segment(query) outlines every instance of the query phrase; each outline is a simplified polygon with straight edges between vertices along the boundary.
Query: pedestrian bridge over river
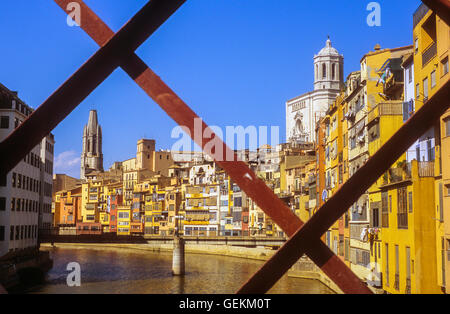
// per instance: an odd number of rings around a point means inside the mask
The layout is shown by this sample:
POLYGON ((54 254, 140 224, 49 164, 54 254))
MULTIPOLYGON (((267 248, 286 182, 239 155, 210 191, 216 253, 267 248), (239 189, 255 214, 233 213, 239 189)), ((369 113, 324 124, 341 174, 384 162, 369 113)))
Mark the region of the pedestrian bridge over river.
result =
MULTIPOLYGON (((161 236, 118 236, 110 234, 94 235, 68 235, 40 234, 39 239, 40 243, 118 243, 141 244, 169 244, 173 243, 173 237, 161 236)), ((246 247, 270 247, 275 249, 281 246, 286 242, 287 238, 271 237, 213 237, 191 236, 185 236, 184 238, 186 245, 222 245, 246 247)))

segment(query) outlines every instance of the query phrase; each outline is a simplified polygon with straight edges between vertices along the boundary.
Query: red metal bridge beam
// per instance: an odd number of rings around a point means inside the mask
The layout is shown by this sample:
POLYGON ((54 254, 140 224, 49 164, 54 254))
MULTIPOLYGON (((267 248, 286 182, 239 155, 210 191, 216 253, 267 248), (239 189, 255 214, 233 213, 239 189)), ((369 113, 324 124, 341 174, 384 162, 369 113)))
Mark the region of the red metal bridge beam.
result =
MULTIPOLYGON (((260 207, 268 215, 290 236, 303 225, 302 221, 283 203, 263 181, 259 179, 245 163, 238 161, 235 154, 220 138, 216 137, 216 141, 223 147, 223 156, 227 156, 227 153, 233 155, 235 161, 216 161, 230 176, 260 207)), ((195 134, 194 121, 198 116, 141 60, 141 59, 134 53, 122 61, 121 66, 130 76, 171 118, 181 126, 185 126, 189 129, 191 137, 195 134)), ((372 293, 365 285, 320 239, 313 240, 314 249, 306 253, 345 293, 372 293)), ((81 8, 81 26, 86 32, 101 47, 114 33, 83 1, 77 0, 81 8)), ((74 0, 53 0, 68 14, 67 5, 74 0)), ((193 137, 197 144, 204 149, 206 143, 193 137)), ((201 133, 209 127, 202 120, 201 133)))
POLYGON ((0 144, 0 174, 4 175, 10 171, 46 136, 100 84, 118 67, 122 59, 132 53, 186 1, 184 0, 152 0, 147 3, 123 28, 100 49, 84 64, 35 111, 15 130, 0 144))
POLYGON ((439 90, 432 98, 428 101, 348 180, 317 212, 314 216, 295 233, 277 252, 271 259, 267 261, 247 283, 242 286, 238 293, 266 293, 296 261, 303 255, 306 250, 311 250, 313 241, 325 233, 366 190, 393 165, 409 147, 433 125, 450 106, 450 79, 439 90))

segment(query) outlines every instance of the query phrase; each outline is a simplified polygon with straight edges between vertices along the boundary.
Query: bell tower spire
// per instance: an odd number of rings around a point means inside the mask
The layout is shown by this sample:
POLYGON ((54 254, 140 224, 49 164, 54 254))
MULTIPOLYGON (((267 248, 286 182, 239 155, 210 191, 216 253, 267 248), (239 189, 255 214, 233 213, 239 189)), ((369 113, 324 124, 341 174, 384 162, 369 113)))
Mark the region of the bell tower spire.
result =
POLYGON ((84 128, 83 135, 83 143, 81 159, 81 169, 80 178, 85 179, 87 173, 94 171, 103 171, 103 165, 102 142, 102 132, 101 127, 98 121, 97 110, 91 110, 89 114, 89 118, 88 123, 84 128))

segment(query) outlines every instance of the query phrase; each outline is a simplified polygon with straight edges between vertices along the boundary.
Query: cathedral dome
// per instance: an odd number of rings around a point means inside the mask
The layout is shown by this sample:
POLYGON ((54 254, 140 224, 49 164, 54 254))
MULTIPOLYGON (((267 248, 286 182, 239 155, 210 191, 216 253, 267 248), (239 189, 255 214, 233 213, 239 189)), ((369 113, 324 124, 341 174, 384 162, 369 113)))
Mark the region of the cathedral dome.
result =
POLYGON ((319 56, 327 56, 334 55, 339 56, 339 54, 337 50, 333 47, 332 48, 332 44, 330 38, 328 38, 328 40, 326 42, 326 46, 323 48, 321 50, 318 55, 319 56))

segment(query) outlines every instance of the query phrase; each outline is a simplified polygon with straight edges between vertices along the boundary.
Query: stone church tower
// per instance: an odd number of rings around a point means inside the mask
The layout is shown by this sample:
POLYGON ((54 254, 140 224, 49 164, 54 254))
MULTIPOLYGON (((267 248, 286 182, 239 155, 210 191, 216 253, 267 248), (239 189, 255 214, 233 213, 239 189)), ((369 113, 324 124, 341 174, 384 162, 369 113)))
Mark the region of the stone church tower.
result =
POLYGON ((329 37, 324 46, 318 54, 314 56, 314 90, 303 94, 286 102, 286 141, 292 143, 298 143, 298 144, 315 142, 315 131, 316 125, 320 118, 324 117, 329 106, 333 102, 343 86, 344 82, 343 74, 344 66, 344 58, 333 46, 329 37))
POLYGON ((84 127, 83 138, 83 145, 81 159, 81 171, 80 178, 85 180, 87 174, 93 171, 103 171, 103 165, 102 142, 102 131, 100 126, 98 122, 97 114, 97 110, 91 110, 89 116, 88 124, 84 127))
POLYGON ((329 90, 339 91, 341 88, 344 80, 343 75, 343 56, 338 53, 338 52, 332 45, 330 38, 326 42, 326 46, 316 55, 314 57, 315 76, 314 83, 314 90, 328 89, 329 90))

